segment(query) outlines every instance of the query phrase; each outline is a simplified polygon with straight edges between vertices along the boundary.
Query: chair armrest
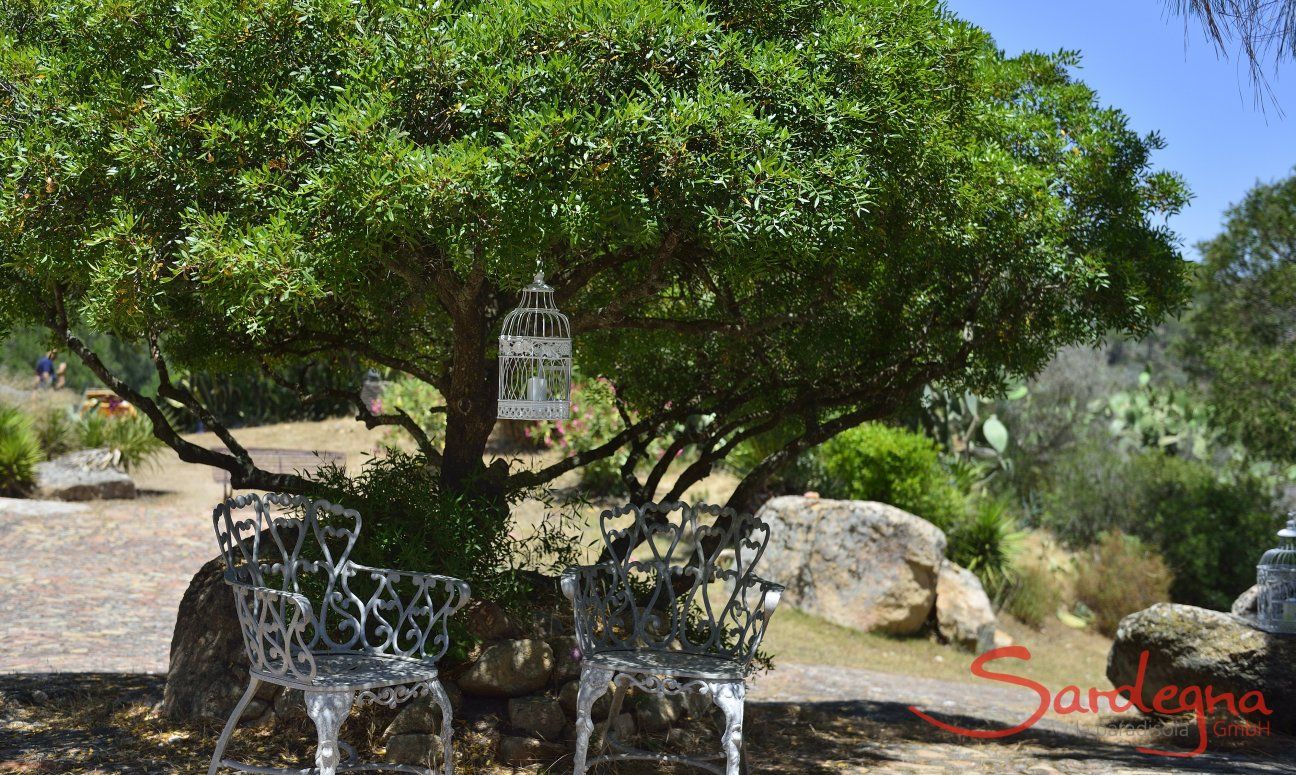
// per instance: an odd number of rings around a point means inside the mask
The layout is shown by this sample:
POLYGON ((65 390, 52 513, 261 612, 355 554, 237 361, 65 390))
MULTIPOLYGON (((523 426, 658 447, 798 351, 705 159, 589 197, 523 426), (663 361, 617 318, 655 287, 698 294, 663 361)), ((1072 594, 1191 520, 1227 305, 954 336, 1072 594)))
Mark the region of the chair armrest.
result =
POLYGON ((349 562, 344 578, 359 574, 378 585, 363 605, 361 619, 373 627, 364 627, 366 644, 380 653, 437 661, 449 647, 448 621, 450 616, 464 606, 471 597, 470 585, 459 579, 442 575, 371 567, 349 562))
POLYGON ((623 603, 632 603, 632 596, 620 594, 623 585, 614 567, 609 563, 599 563, 591 565, 568 567, 560 576, 560 588, 573 607, 575 633, 580 650, 586 655, 594 653, 596 633, 601 634, 603 641, 612 636, 611 628, 618 613, 624 613, 623 603))
POLYGON ((316 664, 309 646, 310 635, 316 628, 317 620, 310 602, 304 595, 252 584, 237 579, 227 573, 224 580, 232 588, 245 646, 252 671, 310 683, 316 676, 316 664))
POLYGON ((731 620, 738 626, 736 631, 738 638, 737 651, 744 660, 750 662, 755 656, 771 619, 786 589, 783 585, 766 580, 753 574, 746 577, 741 589, 736 589, 730 604, 735 609, 731 613, 731 620))

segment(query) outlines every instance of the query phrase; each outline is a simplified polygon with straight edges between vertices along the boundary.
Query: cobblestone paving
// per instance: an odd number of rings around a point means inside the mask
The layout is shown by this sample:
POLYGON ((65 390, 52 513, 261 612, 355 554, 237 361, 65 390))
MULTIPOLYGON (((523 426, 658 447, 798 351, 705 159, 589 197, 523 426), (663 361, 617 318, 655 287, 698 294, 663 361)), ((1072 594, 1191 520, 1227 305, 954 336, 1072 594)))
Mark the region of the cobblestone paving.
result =
POLYGON ((177 607, 192 574, 217 552, 209 516, 149 505, 147 501, 94 503, 73 511, 66 508, 44 513, 28 504, 0 501, 0 619, 3 623, 3 644, 0 648, 0 672, 165 672, 177 607))

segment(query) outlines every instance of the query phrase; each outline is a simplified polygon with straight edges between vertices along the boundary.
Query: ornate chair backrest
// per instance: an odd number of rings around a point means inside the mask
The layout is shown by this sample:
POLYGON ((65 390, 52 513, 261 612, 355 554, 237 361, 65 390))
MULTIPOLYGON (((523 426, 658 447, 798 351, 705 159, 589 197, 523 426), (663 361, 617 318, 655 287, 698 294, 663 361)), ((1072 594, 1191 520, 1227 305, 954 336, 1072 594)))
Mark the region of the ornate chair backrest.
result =
POLYGON ((364 648, 364 604, 348 590, 347 579, 353 574, 347 563, 361 527, 361 515, 356 511, 304 496, 281 494, 247 494, 231 498, 216 507, 212 516, 219 544, 227 566, 226 578, 234 582, 303 595, 313 602, 314 621, 308 623, 303 639, 311 650, 344 651, 364 648))
POLYGON ((583 580, 585 598, 596 610, 578 611, 577 629, 584 649, 603 650, 640 648, 681 650, 687 653, 746 659, 763 631, 759 581, 753 571, 769 539, 769 525, 754 517, 716 506, 671 503, 624 506, 603 512, 599 521, 605 551, 612 558, 592 567, 592 575, 583 580))

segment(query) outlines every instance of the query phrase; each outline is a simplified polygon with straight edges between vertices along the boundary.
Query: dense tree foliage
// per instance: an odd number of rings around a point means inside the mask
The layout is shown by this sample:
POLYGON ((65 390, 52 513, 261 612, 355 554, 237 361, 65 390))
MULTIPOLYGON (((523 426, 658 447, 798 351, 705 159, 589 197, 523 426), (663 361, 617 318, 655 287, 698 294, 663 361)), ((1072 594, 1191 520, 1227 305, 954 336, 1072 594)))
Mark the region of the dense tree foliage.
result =
POLYGON ((1189 363, 1206 386, 1219 424, 1238 442, 1258 456, 1296 462, 1296 396, 1291 387, 1296 384, 1296 175, 1277 182, 1258 185, 1229 211, 1223 233, 1201 245, 1203 260, 1199 297, 1193 307, 1186 346, 1189 363))
POLYGON ((13 0, 0 9, 0 319, 48 326, 111 385, 129 392, 183 459, 231 469, 236 486, 296 489, 302 481, 255 470, 233 436, 171 374, 171 368, 284 370, 303 361, 354 360, 403 372, 435 386, 445 399, 445 443, 426 437, 411 418, 353 402, 361 421, 406 427, 449 487, 501 493, 546 482, 593 459, 625 453, 623 473, 637 499, 658 497, 666 468, 679 459, 677 495, 745 439, 777 431, 780 444, 747 474, 734 499, 742 500, 798 452, 866 419, 886 416, 929 381, 986 390, 1041 367, 1060 345, 1095 340, 1103 331, 1144 332, 1185 297, 1186 267, 1162 219, 1185 202, 1182 181, 1149 165, 1160 138, 1139 135, 1071 74, 1076 54, 1003 56, 988 36, 930 0, 750 3, 743 0, 509 0, 416 4, 377 0, 114 0, 13 0), (481 461, 494 420, 494 336, 539 264, 573 318, 580 368, 612 380, 625 426, 607 442, 536 472, 481 461), (73 332, 79 325, 149 344, 160 382, 155 396, 131 392, 73 332), (221 434, 232 456, 192 446, 177 435, 155 400, 183 407, 221 434), (645 458, 654 439, 668 449, 657 466, 645 458))

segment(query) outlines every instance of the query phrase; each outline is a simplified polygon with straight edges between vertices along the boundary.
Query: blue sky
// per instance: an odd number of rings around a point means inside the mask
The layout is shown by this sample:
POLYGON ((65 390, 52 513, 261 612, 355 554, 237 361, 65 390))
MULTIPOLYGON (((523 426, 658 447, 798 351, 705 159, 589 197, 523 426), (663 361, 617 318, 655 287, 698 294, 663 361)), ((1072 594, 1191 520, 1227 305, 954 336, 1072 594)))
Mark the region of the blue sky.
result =
POLYGON ((1244 62, 1217 57, 1215 49, 1193 25, 1186 35, 1183 18, 1168 14, 1162 0, 1093 0, 1086 2, 1051 0, 947 0, 947 6, 957 15, 987 30, 1010 56, 1025 50, 1055 51, 1062 48, 1079 50, 1083 58, 1079 77, 1096 90, 1102 102, 1123 109, 1136 132, 1159 131, 1169 144, 1154 157, 1158 166, 1183 174, 1195 196, 1183 213, 1169 220, 1172 228, 1180 235, 1189 257, 1197 257, 1192 245, 1217 233, 1226 207, 1239 199, 1257 180, 1270 181, 1291 173, 1296 165, 1296 62, 1286 61, 1269 78, 1284 116, 1270 104, 1257 106, 1244 62))

